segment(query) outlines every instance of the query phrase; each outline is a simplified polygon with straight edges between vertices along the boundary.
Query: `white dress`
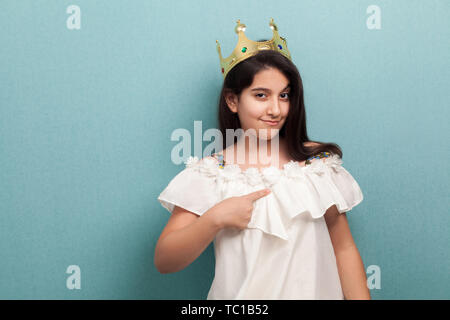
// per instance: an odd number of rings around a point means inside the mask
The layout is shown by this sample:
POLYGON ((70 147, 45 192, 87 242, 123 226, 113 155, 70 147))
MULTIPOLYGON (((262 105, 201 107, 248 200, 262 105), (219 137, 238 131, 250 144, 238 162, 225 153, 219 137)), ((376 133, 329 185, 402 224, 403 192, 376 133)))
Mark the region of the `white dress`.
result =
POLYGON ((217 158, 207 157, 200 160, 196 157, 191 157, 185 162, 186 168, 176 175, 158 197, 162 206, 172 213, 175 204, 200 216, 220 201, 230 197, 242 195, 268 187, 272 192, 266 196, 255 201, 251 219, 246 230, 226 228, 220 230, 213 241, 215 257, 215 276, 206 299, 237 299, 241 300, 254 299, 344 299, 337 267, 336 259, 324 215, 328 208, 335 204, 340 213, 347 212, 363 200, 363 195, 358 184, 351 175, 342 165, 342 160, 338 155, 332 154, 328 158, 314 159, 310 164, 303 166, 293 160, 285 164, 282 170, 274 166, 260 169, 250 168, 243 171, 237 164, 230 164, 220 167, 217 158))

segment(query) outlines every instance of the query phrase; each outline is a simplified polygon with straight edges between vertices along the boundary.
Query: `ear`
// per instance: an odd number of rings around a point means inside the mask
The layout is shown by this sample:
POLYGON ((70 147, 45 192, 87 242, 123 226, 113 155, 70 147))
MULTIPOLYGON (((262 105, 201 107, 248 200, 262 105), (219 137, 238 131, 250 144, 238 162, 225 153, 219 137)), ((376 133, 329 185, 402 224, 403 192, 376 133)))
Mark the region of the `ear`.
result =
POLYGON ((231 92, 227 92, 223 95, 225 96, 225 100, 229 108, 233 113, 237 113, 238 99, 237 95, 231 92))

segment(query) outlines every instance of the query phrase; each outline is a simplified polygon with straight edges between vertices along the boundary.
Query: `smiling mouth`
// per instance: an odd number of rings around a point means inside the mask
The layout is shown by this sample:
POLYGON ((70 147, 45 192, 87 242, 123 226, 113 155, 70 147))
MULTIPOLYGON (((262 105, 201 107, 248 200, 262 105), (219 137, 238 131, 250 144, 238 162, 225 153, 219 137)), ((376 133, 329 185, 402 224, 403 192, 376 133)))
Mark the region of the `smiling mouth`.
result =
POLYGON ((276 125, 280 122, 278 121, 273 121, 265 120, 261 120, 264 122, 270 125, 276 125))

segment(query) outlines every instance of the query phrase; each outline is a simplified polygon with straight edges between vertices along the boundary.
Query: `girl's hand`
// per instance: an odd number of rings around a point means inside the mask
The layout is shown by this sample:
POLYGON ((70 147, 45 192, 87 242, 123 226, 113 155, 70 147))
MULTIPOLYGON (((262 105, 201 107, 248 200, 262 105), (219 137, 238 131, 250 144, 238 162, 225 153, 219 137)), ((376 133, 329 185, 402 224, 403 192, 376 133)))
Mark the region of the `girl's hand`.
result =
POLYGON ((231 197, 224 200, 215 205, 213 209, 215 217, 220 228, 232 227, 241 230, 246 228, 251 218, 253 209, 253 202, 267 195, 271 192, 270 189, 263 189, 241 196, 231 197))

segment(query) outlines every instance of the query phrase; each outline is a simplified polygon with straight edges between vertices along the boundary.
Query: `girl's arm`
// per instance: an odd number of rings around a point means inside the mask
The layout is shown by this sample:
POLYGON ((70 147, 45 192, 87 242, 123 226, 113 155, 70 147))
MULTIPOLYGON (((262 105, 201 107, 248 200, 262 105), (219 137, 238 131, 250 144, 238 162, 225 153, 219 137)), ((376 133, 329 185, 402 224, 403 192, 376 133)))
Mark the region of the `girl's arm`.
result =
POLYGON ((175 206, 171 216, 156 245, 154 257, 154 263, 157 269, 161 273, 170 273, 177 272, 183 269, 193 262, 208 246, 213 240, 216 234, 221 228, 213 212, 214 207, 209 210, 200 216, 179 207, 175 206))
POLYGON ((328 209, 325 215, 325 219, 333 246, 336 258, 338 270, 345 299, 348 300, 369 300, 371 299, 369 290, 367 286, 367 282, 364 265, 350 231, 346 215, 345 213, 339 213, 335 205, 334 205, 328 209))
POLYGON ((200 216, 179 207, 175 206, 171 216, 158 241, 155 251, 154 262, 157 269, 162 273, 176 272, 182 270, 196 259, 207 247, 214 239, 216 235, 221 229, 230 227, 242 230, 247 227, 252 215, 255 201, 270 194, 270 189, 262 189, 242 196, 236 196, 228 198, 219 202, 200 216))

